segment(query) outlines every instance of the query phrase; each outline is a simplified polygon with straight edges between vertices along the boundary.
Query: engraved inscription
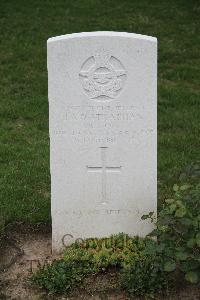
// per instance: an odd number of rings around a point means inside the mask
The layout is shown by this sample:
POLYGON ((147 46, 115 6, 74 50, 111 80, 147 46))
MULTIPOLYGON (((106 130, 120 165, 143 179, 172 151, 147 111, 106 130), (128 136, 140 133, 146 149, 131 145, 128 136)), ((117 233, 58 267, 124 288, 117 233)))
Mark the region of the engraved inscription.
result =
POLYGON ((120 61, 105 50, 101 50, 90 57, 84 62, 81 68, 79 75, 80 80, 84 90, 89 97, 89 98, 101 101, 106 101, 111 100, 116 97, 123 88, 127 73, 125 69, 120 61))
POLYGON ((138 215, 142 216, 143 212, 142 212, 137 208, 133 209, 135 210, 129 209, 107 209, 101 208, 103 209, 93 209, 87 210, 89 209, 75 210, 68 210, 64 211, 65 215, 71 215, 69 214, 81 216, 88 215, 130 215, 130 214, 134 215, 138 215))
POLYGON ((111 172, 109 173, 116 172, 120 172, 122 167, 120 166, 107 166, 106 152, 107 148, 108 147, 100 147, 101 151, 101 156, 102 166, 87 166, 88 173, 89 172, 101 172, 102 176, 102 200, 101 204, 105 205, 106 204, 108 203, 107 195, 106 190, 106 184, 107 186, 106 180, 107 172, 111 172))
POLYGON ((154 131, 153 127, 144 127, 144 119, 138 107, 133 105, 122 105, 96 104, 97 103, 89 105, 68 105, 63 112, 62 118, 63 126, 52 131, 53 134, 58 135, 68 135, 74 143, 80 144, 85 143, 102 145, 111 145, 117 143, 119 140, 123 142, 127 141, 131 144, 139 144, 142 140, 146 140, 148 136, 152 135, 154 131), (131 125, 134 121, 137 125, 137 128, 131 125))
POLYGON ((119 105, 110 107, 109 105, 103 106, 97 105, 99 106, 95 106, 89 105, 91 106, 68 106, 67 109, 65 117, 66 122, 67 121, 72 121, 76 122, 81 121, 93 121, 95 122, 100 121, 104 122, 111 121, 109 122, 118 121, 133 121, 137 118, 142 119, 142 117, 138 112, 134 106, 121 106, 119 105))

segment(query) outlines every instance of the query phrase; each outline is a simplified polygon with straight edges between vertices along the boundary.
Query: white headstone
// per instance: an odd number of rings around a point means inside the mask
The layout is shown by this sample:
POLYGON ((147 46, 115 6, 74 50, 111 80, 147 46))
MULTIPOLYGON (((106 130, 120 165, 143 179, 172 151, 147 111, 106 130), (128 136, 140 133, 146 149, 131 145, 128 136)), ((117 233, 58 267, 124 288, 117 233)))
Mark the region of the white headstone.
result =
POLYGON ((157 131, 156 127, 157 99, 157 38, 137 34, 113 32, 91 32, 89 33, 79 33, 50 38, 48 42, 48 82, 50 125, 51 188, 52 212, 53 250, 60 251, 63 246, 63 237, 65 236, 64 244, 73 242, 76 238, 103 237, 112 234, 122 232, 132 235, 144 236, 152 230, 152 224, 148 221, 141 221, 141 215, 154 211, 156 215, 157 205, 157 143, 156 139, 157 131))

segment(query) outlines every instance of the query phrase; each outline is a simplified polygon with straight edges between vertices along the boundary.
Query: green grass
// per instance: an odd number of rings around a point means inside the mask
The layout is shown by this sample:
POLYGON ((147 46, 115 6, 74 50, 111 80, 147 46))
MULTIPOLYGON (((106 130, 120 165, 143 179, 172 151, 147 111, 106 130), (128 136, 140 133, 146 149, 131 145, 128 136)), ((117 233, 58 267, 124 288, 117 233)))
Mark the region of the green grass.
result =
POLYGON ((46 55, 46 40, 50 37, 73 32, 107 30, 134 32, 149 35, 156 36, 159 42, 158 63, 158 176, 159 196, 161 200, 164 194, 169 192, 172 184, 176 181, 181 168, 197 159, 199 154, 198 141, 199 118, 200 74, 200 2, 191 0, 154 0, 150 1, 144 0, 65 0, 47 1, 0 0, 0 99, 1 103, 0 116, 0 209, 6 218, 6 222, 23 221, 32 223, 41 222, 50 222, 50 184, 49 161, 48 114, 46 55))

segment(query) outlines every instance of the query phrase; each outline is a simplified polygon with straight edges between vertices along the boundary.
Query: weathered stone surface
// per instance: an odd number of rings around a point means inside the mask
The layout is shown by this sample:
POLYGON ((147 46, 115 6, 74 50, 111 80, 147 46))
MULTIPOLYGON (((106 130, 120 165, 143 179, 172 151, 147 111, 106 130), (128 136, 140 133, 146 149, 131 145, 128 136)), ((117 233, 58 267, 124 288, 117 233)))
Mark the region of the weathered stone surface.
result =
POLYGON ((143 236, 150 232, 153 225, 148 221, 141 221, 141 216, 151 211, 157 212, 157 179, 156 175, 157 167, 156 117, 157 107, 156 87, 157 83, 157 39, 152 37, 128 33, 106 32, 91 32, 66 35, 48 39, 48 76, 51 172, 53 250, 60 251, 63 246, 62 239, 64 235, 64 244, 70 243, 77 238, 98 237, 107 236, 113 233, 124 232, 133 235, 143 236))

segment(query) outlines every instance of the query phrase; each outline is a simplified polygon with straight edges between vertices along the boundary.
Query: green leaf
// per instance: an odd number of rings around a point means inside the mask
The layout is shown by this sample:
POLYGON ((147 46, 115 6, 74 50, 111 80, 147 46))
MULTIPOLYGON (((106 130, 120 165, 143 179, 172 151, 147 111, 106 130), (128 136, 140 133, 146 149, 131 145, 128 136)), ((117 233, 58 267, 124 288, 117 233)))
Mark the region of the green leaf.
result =
POLYGON ((148 236, 153 237, 159 236, 160 235, 160 231, 158 229, 154 229, 151 233, 148 234, 148 236))
POLYGON ((171 204, 169 208, 169 212, 172 214, 176 209, 176 204, 171 204))
POLYGON ((200 247, 200 234, 199 232, 196 236, 196 242, 199 247, 200 247))
POLYGON ((183 204, 181 200, 177 200, 176 203, 176 204, 178 207, 182 207, 183 205, 183 204))
POLYGON ((187 177, 186 173, 181 173, 179 177, 180 181, 185 180, 187 177))
POLYGON ((176 200, 172 199, 167 199, 164 201, 168 204, 171 204, 176 200))
POLYGON ((164 266, 164 271, 169 272, 170 272, 174 271, 176 267, 176 263, 173 261, 169 261, 165 263, 164 266))
POLYGON ((164 250, 166 246, 165 245, 164 243, 160 244, 159 244, 157 248, 157 251, 160 253, 164 250))
POLYGON ((150 240, 146 245, 144 252, 146 254, 151 255, 156 253, 158 247, 157 243, 155 243, 150 240))
POLYGON ((179 252, 177 253, 176 254, 176 258, 181 261, 183 261, 187 259, 188 258, 188 254, 184 252, 179 252))
POLYGON ((187 246, 190 248, 193 248, 194 247, 196 243, 196 239, 192 238, 188 240, 190 241, 187 242, 187 246))
POLYGON ((192 283, 197 283, 199 279, 197 272, 191 271, 187 273, 186 272, 185 278, 186 280, 192 283))
POLYGON ((179 190, 179 186, 176 184, 174 184, 173 189, 173 191, 177 192, 179 190))
POLYGON ((158 222, 158 224, 163 225, 169 225, 173 219, 174 218, 170 215, 169 215, 162 217, 158 222))
POLYGON ((184 218, 180 220, 181 224, 186 225, 184 226, 189 226, 193 223, 192 222, 191 220, 187 218, 184 218))
POLYGON ((175 216, 181 218, 186 214, 186 209, 183 205, 183 207, 180 207, 180 208, 176 210, 175 216))
POLYGON ((182 185, 180 188, 181 191, 184 191, 190 188, 192 186, 188 184, 184 184, 186 185, 182 185))
POLYGON ((199 266, 197 260, 195 259, 191 259, 193 260, 189 259, 191 260, 181 261, 179 267, 182 272, 186 273, 190 271, 194 271, 199 268, 197 267, 199 266))

